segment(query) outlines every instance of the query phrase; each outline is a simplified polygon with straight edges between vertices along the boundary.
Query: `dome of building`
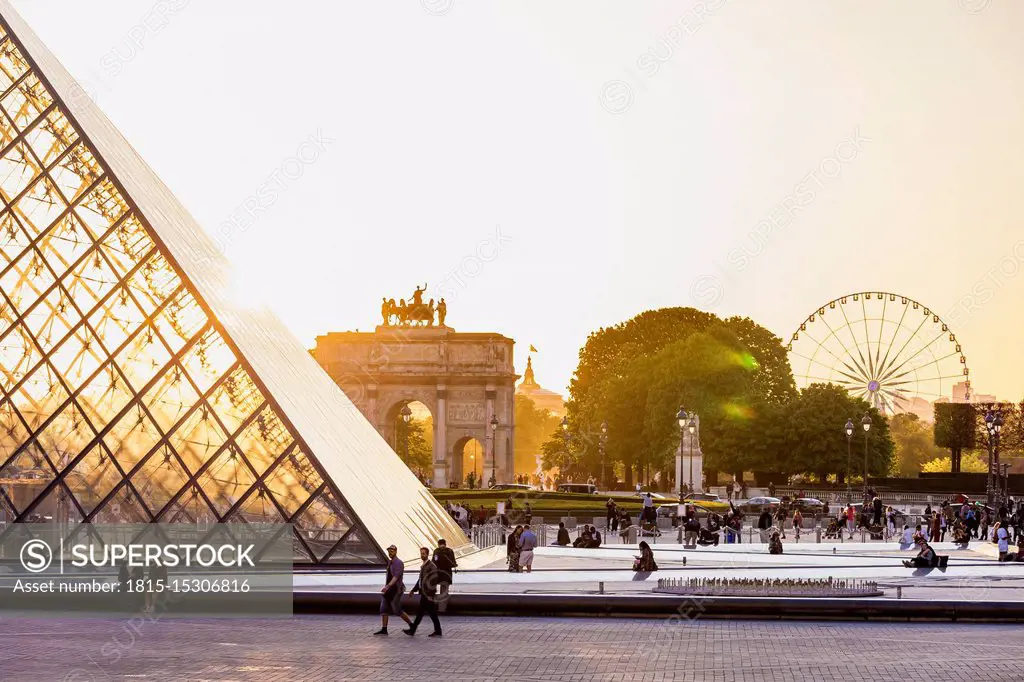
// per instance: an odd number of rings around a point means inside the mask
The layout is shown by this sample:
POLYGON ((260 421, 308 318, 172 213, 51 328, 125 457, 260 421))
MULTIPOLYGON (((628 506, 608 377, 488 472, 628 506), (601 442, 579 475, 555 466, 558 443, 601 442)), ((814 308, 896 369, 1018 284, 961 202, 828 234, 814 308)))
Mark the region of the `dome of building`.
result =
POLYGON ((554 391, 542 388, 536 381, 532 364, 532 356, 528 356, 528 362, 521 382, 517 388, 516 393, 530 399, 539 409, 543 409, 558 417, 564 416, 565 412, 564 400, 563 396, 554 391))

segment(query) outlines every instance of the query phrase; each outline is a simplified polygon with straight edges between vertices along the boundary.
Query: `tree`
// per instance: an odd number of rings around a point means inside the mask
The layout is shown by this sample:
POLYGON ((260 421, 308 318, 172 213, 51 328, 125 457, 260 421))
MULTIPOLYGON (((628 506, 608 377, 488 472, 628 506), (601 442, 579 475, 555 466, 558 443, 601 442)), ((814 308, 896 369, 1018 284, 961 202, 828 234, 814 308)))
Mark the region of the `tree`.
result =
POLYGON ((892 474, 906 477, 913 476, 924 470, 924 464, 943 457, 942 449, 935 444, 932 427, 921 421, 917 415, 912 413, 901 413, 893 416, 889 422, 890 431, 895 447, 892 474))
MULTIPOLYGON (((983 455, 977 451, 973 451, 967 453, 962 459, 962 472, 967 473, 986 473, 988 469, 987 458, 987 454, 983 455)), ((933 459, 924 463, 921 470, 926 473, 934 473, 949 472, 951 469, 951 458, 947 456, 933 459)))
POLYGON ((746 318, 721 319, 693 308, 669 308, 645 312, 621 324, 592 333, 580 353, 580 362, 570 386, 567 417, 573 437, 582 443, 572 455, 578 464, 596 474, 600 466, 596 435, 602 420, 609 422, 608 460, 621 464, 627 485, 632 485, 632 471, 669 469, 680 436, 675 414, 681 404, 701 415, 702 444, 708 468, 735 470, 752 456, 763 455, 765 442, 755 425, 761 415, 795 395, 795 386, 784 347, 778 337, 746 318))
POLYGON ((398 453, 410 470, 419 475, 431 477, 433 464, 432 427, 432 419, 428 417, 422 420, 412 419, 406 424, 400 420, 397 426, 399 440, 398 445, 398 453), (407 429, 408 439, 408 447, 406 449, 402 429, 407 429))
POLYGON ((962 450, 973 449, 976 443, 977 427, 977 415, 974 405, 965 403, 936 403, 934 407, 935 422, 934 427, 934 442, 938 447, 950 449, 951 473, 957 473, 961 471, 962 450))
POLYGON ((514 451, 515 468, 517 472, 534 473, 536 466, 535 456, 542 453, 542 446, 559 423, 559 419, 547 411, 536 407, 535 403, 528 397, 517 394, 514 398, 514 420, 516 432, 514 451))
POLYGON ((890 435, 888 421, 865 401, 854 397, 845 389, 833 384, 812 384, 802 391, 797 399, 778 413, 784 422, 780 426, 788 443, 778 469, 788 473, 814 473, 823 479, 829 474, 845 475, 848 466, 851 473, 861 473, 864 469, 864 434, 860 421, 865 412, 871 419, 871 428, 867 436, 868 442, 867 470, 869 475, 885 475, 889 470, 893 458, 894 444, 890 435), (847 419, 852 419, 856 427, 853 439, 852 456, 848 457, 847 439, 843 429, 847 419))

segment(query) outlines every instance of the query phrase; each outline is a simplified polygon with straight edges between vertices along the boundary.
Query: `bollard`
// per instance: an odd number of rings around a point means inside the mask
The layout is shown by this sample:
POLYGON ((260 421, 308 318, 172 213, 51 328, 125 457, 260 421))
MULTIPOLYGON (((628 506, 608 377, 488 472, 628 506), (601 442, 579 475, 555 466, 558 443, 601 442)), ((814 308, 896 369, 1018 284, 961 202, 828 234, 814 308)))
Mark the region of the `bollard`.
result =
POLYGON ((599 594, 604 594, 604 582, 602 581, 603 582, 599 582, 599 594))
POLYGON ((901 599, 902 597, 902 588, 901 586, 897 586, 897 599, 901 599))
POLYGON ((816 527, 816 542, 820 544, 821 542, 821 529, 820 525, 816 527))
POLYGON ((862 527, 860 530, 861 541, 862 543, 866 542, 865 533, 865 529, 862 527))

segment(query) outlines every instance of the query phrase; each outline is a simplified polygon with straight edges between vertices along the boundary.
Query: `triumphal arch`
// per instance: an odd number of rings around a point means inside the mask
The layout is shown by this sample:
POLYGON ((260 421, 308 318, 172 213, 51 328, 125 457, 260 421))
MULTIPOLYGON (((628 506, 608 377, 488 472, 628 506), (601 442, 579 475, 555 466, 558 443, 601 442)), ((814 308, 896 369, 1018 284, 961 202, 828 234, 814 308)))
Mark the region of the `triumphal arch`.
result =
POLYGON ((510 482, 513 478, 514 415, 513 400, 516 379, 513 362, 513 340, 496 333, 460 333, 445 324, 447 305, 444 300, 423 302, 424 284, 406 300, 384 299, 381 307, 382 323, 372 332, 333 332, 317 337, 313 356, 389 443, 397 449, 395 426, 404 406, 417 401, 428 407, 433 419, 433 467, 431 485, 439 488, 464 479, 462 449, 474 439, 484 446, 482 468, 477 472, 482 481, 510 482))

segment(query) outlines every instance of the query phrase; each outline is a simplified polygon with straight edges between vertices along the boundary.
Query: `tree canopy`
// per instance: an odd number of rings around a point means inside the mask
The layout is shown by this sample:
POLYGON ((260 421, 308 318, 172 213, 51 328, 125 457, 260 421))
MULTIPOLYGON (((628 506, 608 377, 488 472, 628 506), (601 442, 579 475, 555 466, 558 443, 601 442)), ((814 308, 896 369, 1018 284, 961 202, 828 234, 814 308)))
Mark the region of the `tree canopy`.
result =
POLYGON ((775 427, 781 430, 779 438, 787 444, 775 470, 791 473, 813 473, 822 478, 829 474, 845 475, 848 468, 852 475, 862 475, 865 464, 865 437, 867 441, 867 470, 869 475, 883 476, 888 473, 893 458, 894 446, 887 419, 862 399, 853 397, 845 388, 832 384, 812 384, 802 391, 799 396, 781 410, 782 419, 775 422, 775 427), (843 428, 849 418, 854 422, 855 430, 849 445, 843 428), (871 429, 866 435, 860 421, 866 413, 871 420, 871 429))
POLYGON ((923 471, 926 463, 943 457, 943 449, 934 443, 932 426, 920 420, 917 415, 910 413, 895 414, 889 421, 890 433, 895 445, 894 459, 891 474, 908 477, 923 471))
POLYGON ((515 468, 517 472, 534 473, 536 468, 535 456, 542 453, 542 446, 559 423, 559 419, 546 410, 541 409, 527 396, 516 394, 514 398, 514 422, 516 431, 514 449, 515 468))
MULTIPOLYGON (((697 412, 701 419, 702 444, 709 467, 730 470, 749 465, 766 452, 757 423, 795 395, 795 386, 784 347, 777 336, 748 319, 735 317, 725 320, 691 308, 669 308, 645 312, 621 324, 592 333, 580 353, 580 362, 571 384, 567 416, 572 436, 568 454, 578 467, 597 474, 600 468, 596 437, 601 420, 609 424, 607 459, 621 464, 628 483, 632 481, 632 470, 668 468, 680 436, 675 417, 680 405, 697 412)), ((552 455, 566 448, 554 442, 548 448, 552 455)))

